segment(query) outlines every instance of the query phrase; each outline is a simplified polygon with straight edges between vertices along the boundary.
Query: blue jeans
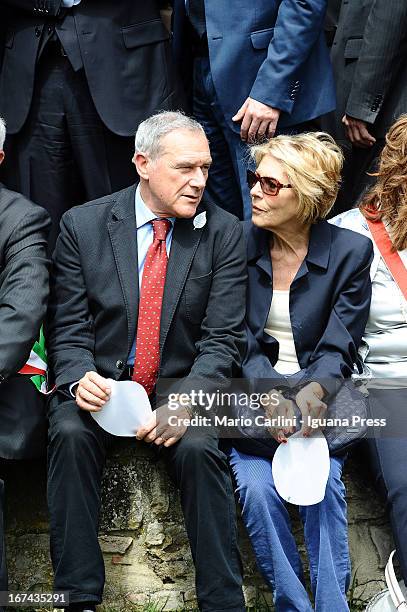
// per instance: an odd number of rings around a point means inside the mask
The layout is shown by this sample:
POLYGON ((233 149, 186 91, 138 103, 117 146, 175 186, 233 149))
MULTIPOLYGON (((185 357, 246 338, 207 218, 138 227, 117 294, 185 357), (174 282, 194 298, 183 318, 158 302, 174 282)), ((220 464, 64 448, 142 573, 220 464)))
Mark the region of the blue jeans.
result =
POLYGON ((251 219, 251 203, 250 192, 246 178, 246 171, 249 161, 248 147, 240 138, 239 131, 235 132, 228 126, 216 94, 210 69, 209 58, 205 57, 199 57, 194 59, 193 93, 193 115, 202 125, 209 141, 212 159, 212 163, 206 187, 206 192, 213 203, 242 219, 251 219))
MULTIPOLYGON (((237 492, 242 509, 242 516, 249 535, 259 568, 273 592, 276 611, 281 612, 308 612, 313 610, 304 585, 302 564, 291 529, 290 519, 285 503, 278 494, 273 481, 271 460, 244 454, 233 448, 229 453, 229 459, 237 486, 237 492)), ((316 612, 344 612, 349 610, 346 599, 346 593, 350 580, 350 559, 348 547, 345 490, 341 477, 344 459, 331 458, 331 467, 324 500, 318 504, 299 508, 304 528, 304 533, 310 568, 311 583, 316 612)))
POLYGON ((400 564, 402 577, 407 586, 407 472, 405 467, 407 455, 407 422, 405 416, 406 402, 406 389, 369 389, 370 418, 386 418, 388 426, 379 428, 366 440, 370 454, 370 465, 378 488, 385 500, 389 514, 397 550, 397 557, 400 564))

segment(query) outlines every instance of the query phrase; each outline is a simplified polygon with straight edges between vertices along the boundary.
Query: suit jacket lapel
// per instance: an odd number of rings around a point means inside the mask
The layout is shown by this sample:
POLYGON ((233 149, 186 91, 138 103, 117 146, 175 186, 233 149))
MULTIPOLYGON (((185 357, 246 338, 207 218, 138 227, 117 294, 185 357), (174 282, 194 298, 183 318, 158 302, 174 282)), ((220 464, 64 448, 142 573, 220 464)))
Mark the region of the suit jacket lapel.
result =
POLYGON ((136 334, 138 313, 139 292, 138 269, 137 230, 135 212, 135 185, 121 192, 115 205, 112 209, 111 217, 108 222, 108 230, 112 246, 116 266, 122 290, 127 319, 128 333, 128 340, 127 355, 129 353, 136 334))
POLYGON ((251 296, 249 296, 250 304, 250 318, 258 340, 262 340, 265 335, 263 331, 266 323, 272 298, 272 268, 269 250, 269 241, 270 233, 251 224, 245 225, 247 244, 247 250, 249 277, 249 284, 251 296), (259 280, 258 270, 261 270, 261 275, 259 280))
POLYGON ((331 227, 327 221, 322 220, 317 223, 312 225, 311 227, 308 250, 307 254, 300 267, 295 277, 292 282, 292 286, 295 286, 299 280, 309 273, 309 264, 325 270, 327 269, 329 261, 331 245, 331 227))
MULTIPOLYGON (((162 308, 160 331, 160 352, 162 353, 166 338, 190 268, 203 232, 205 228, 195 230, 193 226, 193 219, 184 219, 178 218, 175 223, 172 238, 171 249, 167 269, 162 308)), ((200 207, 197 212, 200 212, 200 207)))

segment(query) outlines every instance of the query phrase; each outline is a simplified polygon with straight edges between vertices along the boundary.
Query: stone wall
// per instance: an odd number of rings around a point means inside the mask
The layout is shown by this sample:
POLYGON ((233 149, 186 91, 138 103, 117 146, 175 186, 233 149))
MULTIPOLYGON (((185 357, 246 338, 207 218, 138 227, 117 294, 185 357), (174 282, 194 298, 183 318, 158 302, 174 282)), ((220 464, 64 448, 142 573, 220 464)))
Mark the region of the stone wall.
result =
MULTIPOLYGON (((168 479, 162 466, 156 463, 142 445, 131 445, 113 453, 109 459, 103 483, 103 509, 100 540, 105 559, 106 573, 105 604, 100 610, 115 612, 136 610, 153 603, 164 611, 195 607, 193 565, 183 524, 177 493, 168 479)), ((52 575, 48 552, 47 516, 45 500, 45 467, 43 462, 9 466, 6 484, 7 504, 7 539, 10 588, 17 590, 50 590, 52 575)), ((392 546, 391 536, 383 506, 355 463, 348 462, 345 478, 348 493, 350 542, 354 579, 351 595, 353 610, 364 610, 363 602, 383 587, 383 569, 392 546)), ((245 593, 248 604, 260 608, 270 606, 270 594, 257 572, 248 540, 240 523, 240 540, 245 569, 245 593)), ((302 551, 301 527, 293 507, 294 529, 302 551)))

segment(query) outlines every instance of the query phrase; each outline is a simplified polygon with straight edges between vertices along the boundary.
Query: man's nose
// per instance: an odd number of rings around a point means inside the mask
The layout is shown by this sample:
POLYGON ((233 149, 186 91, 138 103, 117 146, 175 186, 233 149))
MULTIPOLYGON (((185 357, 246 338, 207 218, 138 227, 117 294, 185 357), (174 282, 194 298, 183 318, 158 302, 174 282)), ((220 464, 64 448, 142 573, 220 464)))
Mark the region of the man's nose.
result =
POLYGON ((207 174, 203 172, 204 171, 200 168, 196 168, 194 171, 193 175, 190 179, 190 182, 191 186, 198 188, 204 188, 206 184, 207 176, 207 174))

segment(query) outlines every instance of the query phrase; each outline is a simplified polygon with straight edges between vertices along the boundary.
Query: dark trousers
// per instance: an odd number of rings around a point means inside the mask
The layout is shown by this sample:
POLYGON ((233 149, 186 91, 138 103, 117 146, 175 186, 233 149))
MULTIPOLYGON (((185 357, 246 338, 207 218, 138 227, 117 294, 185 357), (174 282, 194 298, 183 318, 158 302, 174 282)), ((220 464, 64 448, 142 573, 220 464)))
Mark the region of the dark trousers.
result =
MULTIPOLYGON (((28 459, 45 455, 46 445, 46 419, 44 401, 43 397, 36 389, 28 376, 16 375, 11 377, 1 385, 0 408, 0 591, 7 591, 7 573, 4 534, 4 486, 3 477, 7 460, 28 459)), ((4 611, 0 605, 0 612, 4 611)))
POLYGON ((376 428, 375 436, 368 439, 368 446, 370 453, 370 462, 377 487, 386 501, 397 549, 397 557, 400 564, 402 576, 407 587, 407 471, 406 467, 407 459, 407 401, 406 397, 407 389, 369 389, 369 399, 371 415, 374 418, 387 418, 387 428, 376 428))
POLYGON ((251 209, 249 189, 246 183, 246 162, 248 155, 247 145, 240 138, 239 133, 232 130, 226 122, 215 91, 208 57, 197 57, 194 62, 193 85, 193 115, 202 125, 207 136, 210 146, 212 161, 206 188, 209 199, 222 208, 235 215, 240 219, 251 217, 251 209))
POLYGON ((92 100, 83 69, 74 72, 67 58, 57 53, 58 45, 45 50, 37 67, 34 92, 29 116, 21 131, 17 134, 8 136, 6 140, 6 158, 2 168, 2 179, 6 186, 21 193, 48 210, 52 220, 52 228, 49 241, 51 251, 59 231, 59 221, 64 212, 73 206, 125 188, 135 182, 136 174, 131 161, 134 150, 133 137, 120 137, 110 132, 101 121, 92 100))
POLYGON ((12 460, 28 459, 45 456, 47 441, 47 426, 45 398, 35 387, 29 376, 17 374, 12 376, 1 385, 0 398, 0 458, 12 460))
POLYGON ((354 147, 348 142, 337 142, 343 149, 345 159, 343 168, 341 186, 335 204, 329 216, 329 218, 355 207, 359 204, 365 192, 372 187, 375 181, 375 176, 369 176, 377 170, 378 159, 384 145, 384 138, 378 138, 376 142, 372 147, 365 149, 354 147))
MULTIPOLYGON (((4 482, 0 478, 0 591, 6 591, 8 582, 7 581, 7 573, 5 553, 4 528, 4 482)), ((0 605, 0 612, 4 610, 0 605)))
MULTIPOLYGON (((114 438, 102 430, 89 414, 79 409, 73 400, 61 400, 57 395, 50 403, 48 499, 50 514, 51 553, 55 576, 55 589, 70 591, 70 602, 101 602, 104 583, 104 564, 98 541, 101 479, 107 450, 114 438)), ((226 457, 219 449, 217 439, 201 432, 195 434, 192 427, 177 444, 159 452, 181 493, 181 503, 196 571, 196 588, 200 609, 205 611, 244 610, 240 560, 237 545, 235 505, 226 457)))

